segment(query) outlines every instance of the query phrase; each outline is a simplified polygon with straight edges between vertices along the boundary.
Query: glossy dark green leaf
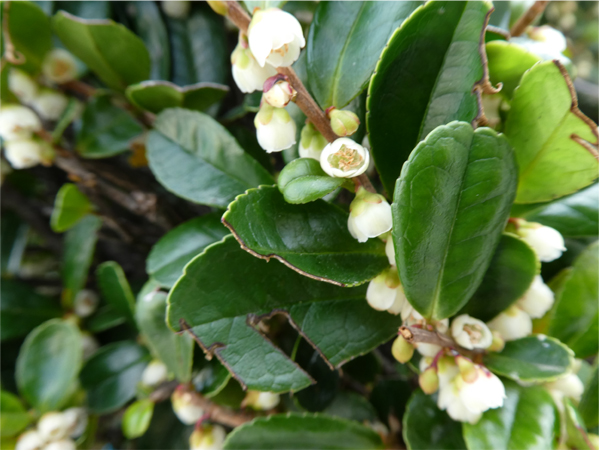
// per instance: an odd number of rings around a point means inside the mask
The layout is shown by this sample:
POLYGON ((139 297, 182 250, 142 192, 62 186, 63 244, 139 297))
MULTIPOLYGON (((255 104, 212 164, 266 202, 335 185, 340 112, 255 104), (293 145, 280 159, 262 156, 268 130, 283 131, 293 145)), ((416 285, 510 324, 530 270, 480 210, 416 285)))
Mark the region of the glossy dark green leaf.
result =
POLYGON ((556 301, 549 328, 549 334, 558 338, 572 349, 578 358, 585 358, 597 353, 599 346, 599 305, 597 301, 599 297, 599 243, 595 242, 576 258, 573 268, 566 276, 567 277, 556 293, 556 301))
POLYGON ((131 341, 123 341, 106 345, 96 352, 85 364, 81 371, 80 378, 82 386, 87 392, 88 405, 91 411, 98 414, 103 414, 115 411, 124 405, 135 396, 137 383, 141 380, 142 373, 150 359, 150 356, 146 349, 131 341))
POLYGON ((584 420, 585 425, 590 428, 596 427, 599 423, 599 375, 597 361, 592 370, 592 375, 586 384, 585 387, 584 393, 579 404, 579 411, 581 416, 584 420))
POLYGON ((20 394, 33 406, 41 412, 51 411, 59 409, 73 392, 76 387, 76 381, 82 361, 82 349, 81 334, 75 324, 57 319, 53 319, 44 323, 35 329, 28 335, 19 352, 15 375, 20 394))
POLYGON ((500 450, 509 450, 514 449, 525 450, 553 448, 554 432, 555 423, 559 421, 552 399, 547 390, 540 386, 523 387, 511 381, 503 380, 506 396, 503 407, 487 410, 476 424, 463 423, 463 429, 464 439, 469 450, 489 449, 500 450))
POLYGON ((183 269, 188 262, 203 251, 206 247, 224 238, 230 232, 220 223, 220 213, 213 213, 192 219, 168 232, 155 244, 146 261, 146 270, 150 276, 163 286, 169 288, 173 286, 177 280, 183 273, 183 269))
POLYGON ((323 110, 331 106, 343 108, 365 88, 375 67, 379 56, 391 35, 422 2, 416 1, 390 2, 359 2, 321 2, 317 8, 309 32, 306 46, 310 89, 323 110))
POLYGON ((106 158, 123 152, 129 149, 130 142, 143 132, 143 127, 126 111, 113 105, 109 96, 101 96, 93 99, 88 103, 82 117, 82 125, 78 133, 76 147, 78 152, 85 158, 106 158))
POLYGON ((18 435, 33 419, 29 414, 18 397, 6 391, 1 390, 0 393, 0 427, 2 438, 18 435))
POLYGON ((144 399, 135 402, 128 407, 123 416, 122 423, 122 428, 124 436, 128 439, 133 439, 142 436, 147 430, 150 424, 152 418, 154 407, 154 402, 149 399, 144 399))
POLYGON ((556 339, 541 335, 535 335, 507 342, 504 349, 500 352, 491 352, 484 356, 483 362, 489 369, 497 374, 507 377, 516 381, 528 382, 551 381, 565 374, 573 365, 573 354, 571 350, 556 339))
POLYGON ((0 285, 0 296, 2 300, 0 303, 0 341, 3 341, 24 336, 40 324, 50 319, 55 318, 60 316, 62 312, 57 300, 41 295, 34 291, 32 287, 26 284, 15 280, 7 279, 3 279, 0 285))
POLYGON ((227 436, 223 449, 275 449, 279 450, 290 449, 382 449, 383 445, 380 436, 370 428, 356 422, 319 414, 302 415, 293 413, 289 413, 285 415, 272 415, 268 417, 258 418, 237 428, 227 436))
MULTIPOLYGON (((214 358, 209 361, 205 359, 202 360, 203 365, 197 376, 194 377, 193 381, 195 389, 207 398, 213 398, 219 395, 228 385, 232 377, 227 368, 220 363, 218 359, 214 358)), ((245 396, 244 392, 240 401, 241 402, 245 396)), ((235 380, 232 382, 240 386, 235 380)))
POLYGON ((564 68, 557 62, 548 61, 537 64, 523 76, 520 86, 515 93, 505 125, 505 133, 516 154, 519 170, 519 183, 516 203, 534 203, 552 200, 574 192, 592 183, 597 177, 599 166, 597 149, 598 135, 596 125, 579 111, 572 83, 564 68), (563 176, 573 172, 577 176, 563 176), (551 92, 550 96, 545 94, 551 92))
POLYGON ((86 195, 81 192, 75 184, 69 183, 65 183, 59 190, 56 196, 54 207, 51 218, 50 223, 52 230, 56 232, 63 232, 74 226, 77 223, 86 215, 92 211, 92 204, 86 195))
POLYGON ((397 184, 392 208, 394 225, 393 230, 397 265, 406 295, 412 305, 424 316, 439 319, 448 317, 460 310, 477 289, 491 261, 507 221, 516 190, 516 165, 513 152, 505 137, 488 128, 473 129, 468 123, 454 122, 448 125, 439 127, 417 146, 404 166, 397 184))
POLYGON ((403 419, 403 438, 406 443, 408 450, 427 450, 431 449, 444 450, 461 450, 466 448, 462 435, 461 424, 452 420, 446 413, 438 408, 434 397, 426 394, 419 389, 413 393, 408 403, 403 419))
POLYGON ((280 174, 277 181, 279 189, 288 203, 299 204, 307 203, 321 198, 347 183, 343 178, 330 177, 321 168, 319 161, 311 158, 299 158, 286 165, 280 174))
POLYGON ((302 410, 313 412, 319 412, 324 410, 334 399, 339 391, 340 381, 340 376, 338 371, 332 370, 329 366, 316 350, 302 339, 297 347, 294 360, 298 364, 314 379, 316 383, 294 394, 293 398, 296 404, 300 406, 302 410))
POLYGON ((500 94, 508 98, 511 98, 515 89, 519 85, 523 74, 542 59, 540 57, 532 53, 516 43, 498 40, 486 43, 486 50, 488 61, 489 76, 491 84, 495 86, 502 82, 502 87, 500 94))
POLYGON ((522 240, 513 235, 504 233, 501 238, 481 283, 461 312, 486 321, 490 320, 500 313, 505 310, 525 293, 538 273, 540 268, 535 252, 522 240))
POLYGON ((478 116, 478 103, 473 88, 483 77, 483 63, 479 53, 491 4, 487 2, 473 1, 447 2, 432 0, 412 14, 392 36, 382 54, 370 83, 367 105, 367 121, 373 158, 387 192, 392 193, 403 164, 417 144, 437 127, 455 120, 471 122, 478 116))
POLYGON ((379 420, 388 425, 390 417, 401 418, 406 410, 406 406, 414 387, 409 383, 401 379, 384 379, 376 383, 370 395, 369 401, 375 408, 378 414, 379 420))
POLYGON ((347 214, 337 207, 321 200, 301 205, 294 205, 287 203, 277 188, 263 186, 238 196, 223 216, 223 223, 232 231, 243 247, 255 256, 265 259, 275 258, 303 275, 343 286, 351 286, 361 284, 373 278, 389 266, 382 241, 375 239, 360 244, 347 230, 347 214))
POLYGON ((135 310, 135 298, 123 270, 119 264, 113 261, 108 261, 99 265, 96 271, 96 280, 103 297, 109 304, 113 306, 115 310, 132 321, 135 310))
POLYGON ((29 226, 14 212, 7 209, 3 211, 0 220, 0 270, 3 276, 9 275, 16 275, 20 269, 22 257, 26 247, 28 238, 29 226))
POLYGON ((53 29, 67 49, 87 65, 108 87, 119 90, 124 90, 128 85, 142 81, 149 77, 151 64, 149 55, 142 40, 122 25, 116 23, 111 20, 87 20, 76 17, 63 11, 59 11, 53 19, 53 29))
POLYGON ((326 415, 357 421, 362 423, 366 421, 370 422, 374 422, 378 420, 376 411, 372 405, 362 396, 354 392, 342 391, 337 394, 332 403, 323 411, 326 415))
POLYGON ((178 335, 168 328, 166 323, 167 293, 155 291, 159 286, 155 281, 149 281, 140 292, 137 300, 136 319, 140 331, 152 353, 165 364, 180 382, 189 382, 191 375, 194 341, 189 334, 178 335))
POLYGON ((224 208, 238 195, 250 188, 263 184, 272 184, 273 180, 269 173, 256 161, 243 151, 235 140, 221 125, 205 114, 176 108, 163 111, 155 121, 154 130, 150 132, 147 145, 147 155, 151 169, 158 180, 162 184, 170 191, 183 198, 198 203, 224 208))
POLYGON ((97 312, 85 321, 85 329, 94 334, 116 327, 128 321, 128 317, 123 315, 119 312, 111 305, 105 305, 100 307, 97 312))
POLYGON ((85 19, 105 19, 110 17, 110 1, 55 1, 55 9, 65 11, 75 16, 85 19))
POLYGON ((176 416, 173 411, 171 401, 156 403, 150 425, 146 433, 140 437, 136 444, 138 448, 146 450, 168 450, 166 449, 179 450, 189 448, 189 435, 194 431, 194 426, 188 426, 183 424, 176 416))

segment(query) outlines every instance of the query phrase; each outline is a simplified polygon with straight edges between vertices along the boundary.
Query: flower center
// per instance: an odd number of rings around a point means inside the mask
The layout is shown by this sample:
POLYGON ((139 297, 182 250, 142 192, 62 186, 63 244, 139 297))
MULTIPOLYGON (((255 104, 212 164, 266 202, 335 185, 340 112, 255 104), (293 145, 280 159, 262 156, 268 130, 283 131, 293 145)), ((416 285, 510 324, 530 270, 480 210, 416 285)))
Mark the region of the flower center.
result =
POLYGON ((473 343, 476 343, 480 341, 483 335, 481 326, 476 324, 468 324, 463 327, 464 331, 468 334, 470 338, 473 343))
POLYGON ((359 154, 357 150, 349 148, 343 144, 339 151, 333 154, 328 157, 328 161, 333 168, 339 169, 345 172, 357 168, 361 167, 363 163, 363 157, 359 154))
POLYGON ((281 55, 281 56, 285 56, 289 49, 289 45, 288 44, 284 44, 283 46, 275 50, 272 51, 275 53, 277 53, 281 55))
POLYGON ((63 75, 69 71, 70 67, 70 65, 64 61, 59 60, 55 62, 54 71, 55 75, 59 76, 63 75))

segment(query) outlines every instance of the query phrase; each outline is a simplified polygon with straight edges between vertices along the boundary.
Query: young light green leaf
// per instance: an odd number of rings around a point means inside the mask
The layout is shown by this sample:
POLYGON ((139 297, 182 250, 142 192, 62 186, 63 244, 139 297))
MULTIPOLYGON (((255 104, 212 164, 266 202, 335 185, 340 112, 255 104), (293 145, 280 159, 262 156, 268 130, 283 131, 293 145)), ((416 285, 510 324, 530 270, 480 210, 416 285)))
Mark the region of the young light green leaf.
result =
POLYGON ((51 228, 56 232, 63 232, 71 228, 77 223, 86 215, 92 211, 93 207, 87 196, 81 192, 75 184, 69 183, 65 183, 59 190, 56 196, 54 207, 50 222, 51 228))
POLYGON ((321 198, 347 183, 346 179, 332 177, 328 176, 321 168, 319 161, 309 158, 299 158, 286 165, 281 172, 277 181, 279 189, 288 203, 297 204, 307 203, 321 198))
POLYGON ((495 40, 486 44, 486 50, 488 61, 488 68, 490 81, 493 86, 497 86, 500 82, 502 86, 500 94, 511 100, 515 88, 519 85, 523 74, 542 59, 516 43, 499 40, 495 40))
POLYGON ((122 424, 123 435, 128 439, 134 439, 143 435, 147 430, 150 424, 152 418, 154 407, 154 402, 149 399, 143 399, 135 402, 128 407, 123 415, 122 424))
POLYGON ((441 319, 451 316, 461 309, 478 288, 490 263, 507 221, 516 190, 516 165, 513 152, 505 137, 488 128, 479 128, 475 132, 470 124, 461 121, 436 128, 412 153, 404 166, 396 187, 393 206, 393 236, 396 252, 396 260, 405 293, 411 304, 424 316, 441 319))
POLYGON ((135 309, 135 298, 123 270, 119 264, 113 261, 108 261, 99 265, 96 271, 96 276, 97 282, 103 297, 117 311, 122 315, 126 317, 132 322, 135 309))
POLYGON ((485 70, 481 57, 485 28, 491 9, 491 2, 471 1, 456 2, 442 1, 431 1, 418 9, 396 30, 383 52, 370 82, 367 104, 367 122, 373 158, 387 192, 392 194, 403 164, 417 144, 438 126, 456 120, 474 122, 480 111, 474 88, 476 84, 483 81, 485 70))
POLYGON ((16 436, 30 424, 33 418, 30 416, 19 398, 9 392, 2 390, 0 393, 0 427, 2 438, 16 436))
POLYGON ((592 450, 596 447, 590 445, 587 434, 587 428, 578 410, 570 398, 565 398, 564 401, 565 416, 567 441, 566 442, 568 446, 582 450, 592 450))
POLYGON ((592 370, 592 374, 585 387, 584 393, 579 404, 579 411, 581 416, 584 420, 585 425, 589 428, 593 428, 599 426, 599 374, 597 361, 592 370))

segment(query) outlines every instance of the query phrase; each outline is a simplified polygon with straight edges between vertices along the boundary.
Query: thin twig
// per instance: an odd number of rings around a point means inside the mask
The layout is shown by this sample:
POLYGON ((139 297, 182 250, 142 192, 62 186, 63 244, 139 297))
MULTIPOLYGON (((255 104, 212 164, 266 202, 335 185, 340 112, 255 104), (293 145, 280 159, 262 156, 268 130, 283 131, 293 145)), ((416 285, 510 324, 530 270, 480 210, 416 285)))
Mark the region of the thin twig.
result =
POLYGON ((539 0, 534 3, 518 20, 513 26, 510 31, 510 35, 513 37, 519 36, 525 32, 527 28, 531 25, 538 16, 543 13, 549 1, 543 0, 539 0))
POLYGON ((422 328, 411 326, 401 326, 398 333, 407 341, 411 343, 425 343, 437 345, 441 347, 454 349, 461 354, 474 358, 475 358, 484 353, 484 350, 470 350, 460 346, 450 337, 444 334, 433 331, 429 331, 422 328))

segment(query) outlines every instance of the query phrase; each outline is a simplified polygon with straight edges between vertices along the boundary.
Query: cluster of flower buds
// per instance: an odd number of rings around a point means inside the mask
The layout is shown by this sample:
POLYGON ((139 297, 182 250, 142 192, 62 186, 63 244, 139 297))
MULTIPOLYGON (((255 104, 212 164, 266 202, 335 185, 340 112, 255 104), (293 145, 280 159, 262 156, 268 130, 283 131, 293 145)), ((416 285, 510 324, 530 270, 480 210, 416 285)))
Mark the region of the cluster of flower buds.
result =
POLYGON ((20 435, 15 446, 15 450, 76 450, 75 440, 82 435, 87 427, 88 420, 88 416, 86 412, 83 408, 70 408, 62 412, 55 411, 44 414, 39 420, 35 429, 28 430, 20 435))
POLYGON ((160 361, 155 359, 156 360, 152 360, 144 370, 142 374, 141 383, 144 386, 152 388, 157 386, 168 380, 168 369, 165 364, 160 361))
POLYGON ((280 402, 280 398, 279 394, 268 392, 254 391, 250 390, 247 393, 242 403, 242 407, 249 407, 256 410, 265 411, 270 410, 276 407, 280 402))
POLYGON ((190 436, 189 441, 190 450, 222 450, 226 435, 226 430, 220 425, 198 424, 190 436))
POLYGON ((174 412, 181 422, 187 425, 195 424, 204 414, 204 410, 202 406, 202 401, 199 394, 190 388, 184 385, 179 385, 171 397, 171 401, 174 412))

